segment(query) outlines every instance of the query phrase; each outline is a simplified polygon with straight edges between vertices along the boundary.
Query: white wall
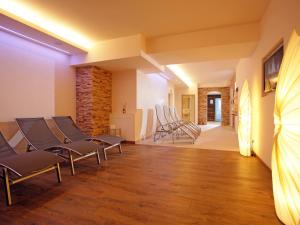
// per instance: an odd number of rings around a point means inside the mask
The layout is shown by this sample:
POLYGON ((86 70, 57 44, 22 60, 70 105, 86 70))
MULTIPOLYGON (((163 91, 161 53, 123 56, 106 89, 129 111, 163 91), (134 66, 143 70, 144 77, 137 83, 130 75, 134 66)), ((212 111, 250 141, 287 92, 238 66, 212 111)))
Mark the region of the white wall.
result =
POLYGON ((155 129, 156 125, 156 117, 154 108, 155 104, 168 104, 168 94, 171 89, 174 94, 173 86, 167 82, 168 81, 157 74, 145 74, 137 70, 129 70, 125 71, 114 72, 112 79, 112 113, 109 121, 118 128, 121 128, 123 137, 130 141, 137 141, 144 137, 151 136, 155 129), (123 105, 126 105, 126 114, 122 112, 123 105))
POLYGON ((70 115, 75 117, 75 78, 74 71, 69 65, 69 56, 4 32, 0 32, 0 104, 1 108, 0 119, 1 122, 11 121, 18 117, 31 117, 40 116, 49 117, 58 114, 70 115))
POLYGON ((112 79, 112 113, 114 114, 118 114, 123 113, 123 106, 126 105, 126 113, 135 113, 136 109, 136 76, 136 70, 125 70, 127 71, 123 71, 113 72, 112 79))
POLYGON ((262 98, 262 60, 283 37, 285 45, 286 45, 293 29, 296 29, 299 34, 300 30, 300 13, 299 15, 300 4, 300 0, 272 0, 269 5, 267 10, 262 20, 261 27, 261 38, 256 49, 250 58, 240 60, 240 61, 237 67, 236 76, 237 85, 240 91, 244 81, 248 79, 252 100, 251 98, 252 106, 252 138, 254 141, 254 150, 259 157, 265 162, 267 166, 271 167, 271 157, 273 141, 274 127, 273 119, 275 96, 273 92, 262 98))
POLYGON ((136 94, 137 85, 136 70, 127 70, 125 71, 113 72, 112 79, 112 113, 110 116, 110 124, 116 127, 121 129, 122 136, 128 141, 136 141, 136 123, 138 115, 137 116, 136 100, 137 92, 136 94), (123 113, 123 107, 125 105, 126 111, 127 112, 123 113))
POLYGON ((142 110, 141 130, 140 135, 141 138, 148 137, 155 131, 156 125, 155 104, 168 104, 168 93, 173 87, 169 85, 167 80, 159 75, 154 73, 152 74, 144 74, 137 70, 137 108, 142 110))

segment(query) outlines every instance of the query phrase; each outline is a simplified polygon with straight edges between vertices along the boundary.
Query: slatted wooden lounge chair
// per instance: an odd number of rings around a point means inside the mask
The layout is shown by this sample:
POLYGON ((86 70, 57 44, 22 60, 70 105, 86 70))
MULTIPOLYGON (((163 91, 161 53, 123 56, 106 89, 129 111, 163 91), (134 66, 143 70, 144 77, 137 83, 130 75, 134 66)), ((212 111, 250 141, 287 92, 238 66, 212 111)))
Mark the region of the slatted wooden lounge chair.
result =
POLYGON ((0 131, 0 167, 2 170, 2 174, 1 176, 3 180, 7 205, 10 206, 12 202, 10 187, 15 184, 36 176, 56 169, 57 178, 59 183, 61 182, 60 163, 64 161, 64 159, 60 157, 45 151, 40 151, 30 152, 19 154, 9 145, 0 131))
POLYGON ((72 175, 75 175, 74 163, 82 159, 92 156, 96 156, 98 165, 100 163, 100 159, 99 152, 100 146, 92 142, 82 141, 78 141, 66 144, 62 143, 52 132, 48 126, 44 118, 16 118, 17 123, 25 138, 29 144, 29 149, 38 150, 44 150, 53 152, 66 159, 70 162, 71 172, 72 175))
POLYGON ((177 126, 183 126, 190 130, 194 135, 199 136, 201 132, 201 128, 195 124, 191 122, 185 122, 181 120, 178 120, 175 114, 175 110, 176 111, 175 107, 170 107, 166 106, 166 111, 169 111, 169 116, 170 120, 177 124, 179 125, 177 126))
POLYGON ((182 135, 180 136, 185 136, 189 137, 192 141, 193 144, 198 137, 199 135, 199 133, 190 127, 186 126, 186 125, 181 123, 177 123, 175 120, 174 122, 170 113, 170 110, 168 106, 164 105, 163 108, 165 120, 174 127, 175 126, 177 130, 177 136, 182 135))
POLYGON ((188 125, 192 127, 200 133, 201 133, 201 127, 197 124, 194 123, 190 121, 183 121, 179 116, 175 107, 174 106, 172 110, 171 108, 172 113, 174 117, 174 119, 183 124, 184 124, 188 125))
POLYGON ((52 117, 55 122, 58 128, 63 134, 65 137, 67 142, 71 142, 78 141, 82 140, 99 142, 103 144, 103 152, 105 160, 107 160, 107 158, 106 151, 115 147, 119 147, 119 151, 120 155, 122 153, 121 144, 124 139, 120 137, 116 136, 108 135, 101 135, 93 137, 85 134, 81 131, 70 116, 60 116, 56 117, 52 117))
POLYGON ((153 141, 155 142, 160 139, 167 135, 167 134, 171 135, 173 144, 174 142, 174 135, 175 131, 173 126, 166 121, 162 111, 161 108, 161 106, 157 104, 156 106, 155 104, 155 109, 157 121, 157 124, 155 132, 153 137, 153 141))

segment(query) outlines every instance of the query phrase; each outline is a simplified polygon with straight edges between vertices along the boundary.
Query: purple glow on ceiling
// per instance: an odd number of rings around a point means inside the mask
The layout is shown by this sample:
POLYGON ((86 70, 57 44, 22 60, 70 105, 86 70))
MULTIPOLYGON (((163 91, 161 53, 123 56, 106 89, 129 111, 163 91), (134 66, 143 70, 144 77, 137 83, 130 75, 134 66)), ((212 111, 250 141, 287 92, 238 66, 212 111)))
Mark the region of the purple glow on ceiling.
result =
POLYGON ((52 49, 63 53, 69 55, 71 55, 71 53, 62 49, 56 47, 40 41, 27 36, 15 31, 2 26, 0 26, 0 30, 1 30, 14 35, 25 39, 35 43, 52 49))

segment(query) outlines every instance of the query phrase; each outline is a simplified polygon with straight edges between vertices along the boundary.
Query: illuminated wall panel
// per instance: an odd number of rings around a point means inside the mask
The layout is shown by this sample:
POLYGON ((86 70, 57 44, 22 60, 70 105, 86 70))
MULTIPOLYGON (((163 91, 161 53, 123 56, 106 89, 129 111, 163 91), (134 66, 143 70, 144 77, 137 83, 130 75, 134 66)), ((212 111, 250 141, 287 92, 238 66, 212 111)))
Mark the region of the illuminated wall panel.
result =
POLYGON ((290 40, 286 50, 279 74, 276 94, 274 118, 275 128, 275 136, 272 155, 272 168, 273 188, 276 212, 282 222, 289 225, 300 225, 300 37, 294 32, 290 40))
POLYGON ((246 80, 243 85, 240 97, 239 104, 239 117, 238 132, 239 146, 240 150, 240 154, 244 156, 251 156, 251 108, 250 93, 248 84, 247 80, 246 80))

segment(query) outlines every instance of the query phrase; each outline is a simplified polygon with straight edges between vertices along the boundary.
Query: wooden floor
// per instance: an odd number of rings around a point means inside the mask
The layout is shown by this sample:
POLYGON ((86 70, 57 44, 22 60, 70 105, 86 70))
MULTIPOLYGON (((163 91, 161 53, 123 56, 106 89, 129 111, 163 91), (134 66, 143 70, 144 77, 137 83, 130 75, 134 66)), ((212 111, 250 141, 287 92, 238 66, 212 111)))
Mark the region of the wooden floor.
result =
POLYGON ((82 161, 76 167, 77 174, 74 178, 70 175, 68 167, 62 168, 63 184, 57 184, 54 173, 40 176, 29 181, 24 182, 13 187, 13 206, 9 208, 4 206, 3 191, 1 191, 0 224, 6 225, 11 224, 33 225, 44 224, 52 225, 61 224, 75 224, 86 225, 90 224, 119 225, 151 224, 155 225, 198 224, 252 224, 273 225, 280 224, 275 214, 272 196, 271 173, 258 159, 241 157, 237 152, 191 149, 184 149, 167 147, 134 145, 123 146, 124 153, 122 156, 112 153, 107 161, 102 161, 102 165, 98 167, 94 158, 82 161))

